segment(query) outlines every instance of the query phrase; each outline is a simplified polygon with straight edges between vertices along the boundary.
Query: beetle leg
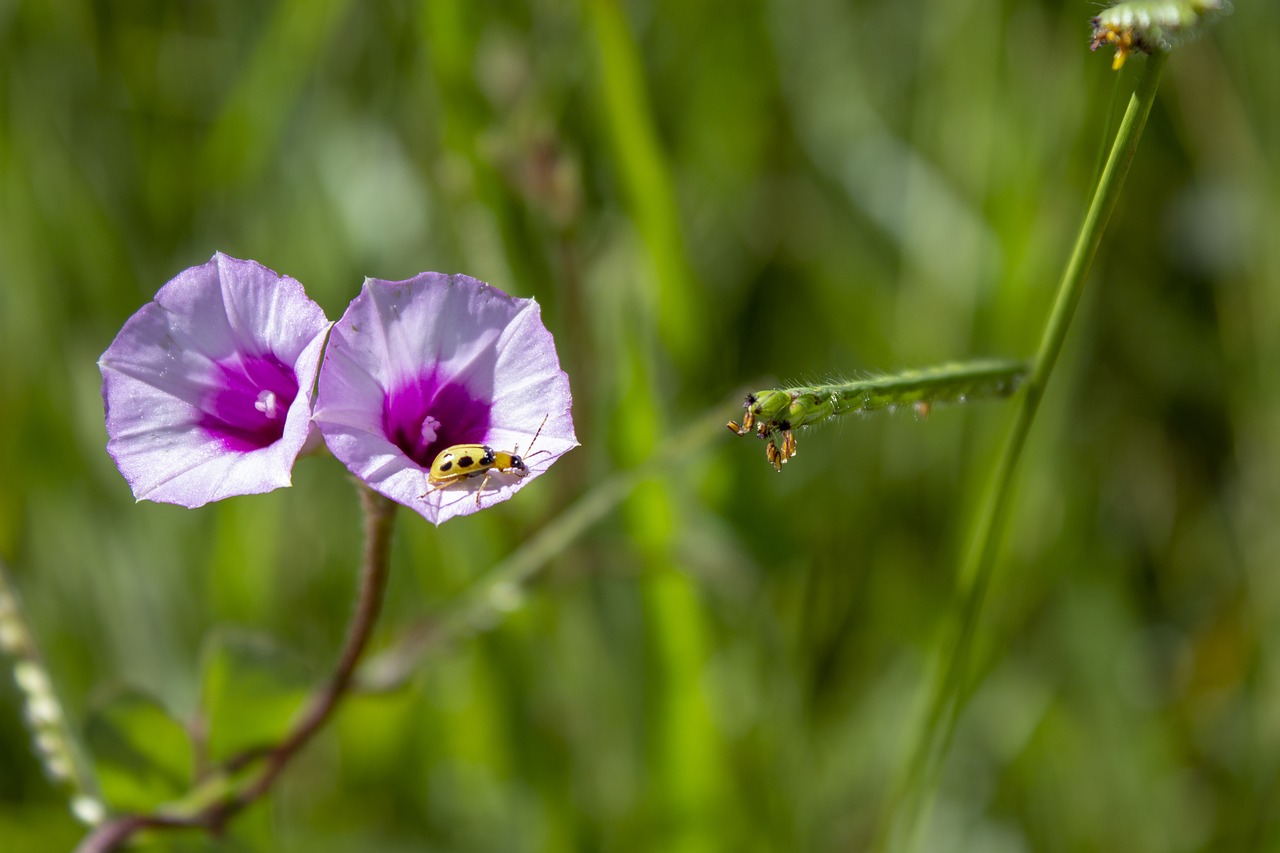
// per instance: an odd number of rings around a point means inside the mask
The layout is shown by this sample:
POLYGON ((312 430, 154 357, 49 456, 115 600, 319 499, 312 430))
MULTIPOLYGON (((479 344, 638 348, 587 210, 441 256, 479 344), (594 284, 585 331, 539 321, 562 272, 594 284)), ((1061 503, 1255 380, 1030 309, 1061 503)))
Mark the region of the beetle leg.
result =
POLYGON ((477 510, 480 506, 480 497, 490 478, 490 471, 486 471, 483 476, 480 486, 476 492, 476 502, 477 510))

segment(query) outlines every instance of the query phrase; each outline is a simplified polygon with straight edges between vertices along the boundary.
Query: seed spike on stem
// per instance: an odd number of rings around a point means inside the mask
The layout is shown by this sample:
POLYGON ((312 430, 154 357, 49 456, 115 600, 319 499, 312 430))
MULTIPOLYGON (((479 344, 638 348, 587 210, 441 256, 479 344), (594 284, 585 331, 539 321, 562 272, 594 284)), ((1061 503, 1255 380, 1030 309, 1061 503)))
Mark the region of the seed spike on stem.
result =
POLYGON ((1000 360, 978 360, 904 372, 875 378, 807 387, 768 389, 746 395, 741 423, 730 419, 726 426, 737 435, 743 436, 753 432, 766 443, 766 459, 777 471, 797 453, 796 430, 826 422, 838 415, 912 406, 921 420, 939 403, 961 403, 976 399, 1008 396, 1016 389, 1027 369, 1024 362, 1000 360))

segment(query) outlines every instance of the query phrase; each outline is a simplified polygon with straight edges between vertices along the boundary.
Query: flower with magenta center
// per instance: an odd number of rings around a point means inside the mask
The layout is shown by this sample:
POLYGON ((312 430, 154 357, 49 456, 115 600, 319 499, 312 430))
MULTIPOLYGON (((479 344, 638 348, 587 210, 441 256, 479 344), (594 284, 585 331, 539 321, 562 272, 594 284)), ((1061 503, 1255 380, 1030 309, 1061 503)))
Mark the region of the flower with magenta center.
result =
POLYGON ((100 359, 108 439, 107 448, 137 498, 195 507, 233 495, 264 493, 290 484, 292 464, 310 436, 312 391, 329 323, 320 307, 306 296, 300 284, 253 262, 218 254, 205 264, 187 269, 161 288, 154 300, 131 317, 100 359))
POLYGON ((535 300, 514 298, 472 277, 427 272, 401 283, 370 279, 333 329, 320 372, 316 420, 332 453, 373 490, 410 507, 435 524, 504 501, 578 443, 574 433, 568 377, 560 368, 552 336, 542 323, 535 300), (528 472, 473 468, 474 475, 439 484, 428 481, 432 464, 442 451, 460 445, 479 445, 522 456, 528 472))

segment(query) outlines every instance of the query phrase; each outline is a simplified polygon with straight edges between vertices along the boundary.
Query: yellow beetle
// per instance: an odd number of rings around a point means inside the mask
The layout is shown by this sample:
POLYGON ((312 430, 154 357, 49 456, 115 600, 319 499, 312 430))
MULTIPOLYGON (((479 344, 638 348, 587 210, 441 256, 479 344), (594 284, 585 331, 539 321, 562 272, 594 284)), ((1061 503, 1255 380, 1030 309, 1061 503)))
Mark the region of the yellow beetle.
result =
MULTIPOLYGON (((435 491, 479 476, 484 478, 476 494, 476 502, 478 507, 481 494, 494 472, 509 473, 521 478, 528 475, 529 469, 517 446, 511 452, 495 450, 486 444, 460 444, 447 447, 438 454, 432 464, 428 476, 428 483, 435 491)), ((548 415, 544 419, 526 450, 531 449, 546 422, 548 415)))

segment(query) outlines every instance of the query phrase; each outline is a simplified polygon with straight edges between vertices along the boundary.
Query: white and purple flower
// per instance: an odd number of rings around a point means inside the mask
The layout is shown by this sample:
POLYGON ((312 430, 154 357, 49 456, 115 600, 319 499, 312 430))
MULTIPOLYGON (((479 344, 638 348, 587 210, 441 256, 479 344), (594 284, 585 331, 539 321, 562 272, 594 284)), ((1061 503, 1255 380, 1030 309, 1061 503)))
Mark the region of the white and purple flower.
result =
POLYGON ((154 300, 131 317, 98 362, 102 375, 109 452, 137 498, 195 508, 229 496, 262 493, 290 485, 292 465, 310 435, 312 391, 329 323, 320 307, 308 298, 299 283, 251 261, 240 260, 218 253, 208 263, 187 269, 161 288, 154 300))
POLYGON ((568 377, 560 368, 552 336, 542 323, 539 306, 532 299, 517 299, 468 276, 426 272, 401 283, 370 279, 333 329, 320 372, 316 421, 332 453, 372 489, 417 511, 434 524, 504 501, 578 443, 574 433, 568 377), (528 476, 497 472, 440 486, 427 482, 432 463, 443 449, 462 444, 481 444, 524 455, 528 476), (535 447, 529 446, 541 426, 535 447))

